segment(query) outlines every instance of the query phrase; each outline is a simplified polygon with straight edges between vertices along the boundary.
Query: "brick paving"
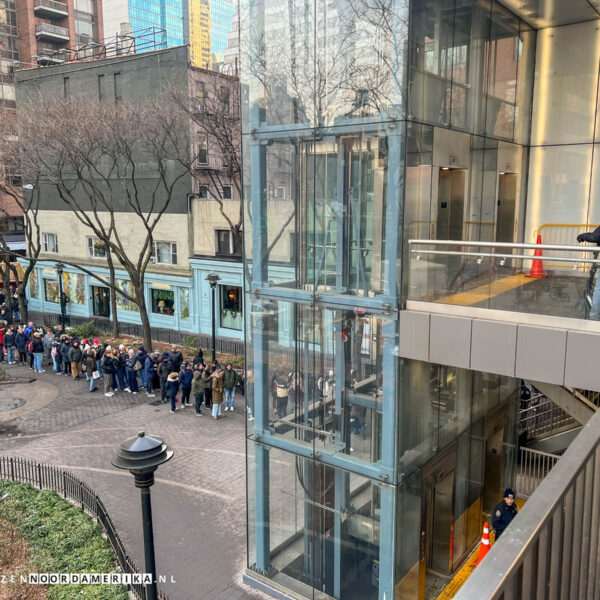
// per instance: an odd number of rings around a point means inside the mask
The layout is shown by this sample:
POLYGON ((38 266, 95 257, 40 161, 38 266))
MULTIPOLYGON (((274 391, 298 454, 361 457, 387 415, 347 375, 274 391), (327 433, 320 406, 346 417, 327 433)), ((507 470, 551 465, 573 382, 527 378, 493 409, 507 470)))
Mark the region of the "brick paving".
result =
MULTIPOLYGON (((167 576, 168 582, 158 585, 172 600, 222 600, 263 599, 267 596, 243 584, 241 580, 246 558, 245 489, 245 419, 242 397, 236 398, 236 413, 227 412, 222 420, 214 421, 205 409, 203 417, 196 417, 190 407, 171 414, 167 405, 154 405, 142 392, 136 395, 119 392, 109 399, 99 392, 89 393, 87 383, 47 372, 38 374, 36 383, 0 386, 0 399, 19 398, 26 400, 25 404, 15 410, 0 412, 0 452, 48 463, 70 470, 92 487, 103 500, 129 553, 141 570, 144 564, 139 493, 130 474, 116 470, 109 462, 121 442, 141 430, 162 435, 175 451, 174 458, 159 469, 152 492, 157 572, 167 576)), ((32 376, 28 367, 11 366, 6 369, 11 375, 32 376)))

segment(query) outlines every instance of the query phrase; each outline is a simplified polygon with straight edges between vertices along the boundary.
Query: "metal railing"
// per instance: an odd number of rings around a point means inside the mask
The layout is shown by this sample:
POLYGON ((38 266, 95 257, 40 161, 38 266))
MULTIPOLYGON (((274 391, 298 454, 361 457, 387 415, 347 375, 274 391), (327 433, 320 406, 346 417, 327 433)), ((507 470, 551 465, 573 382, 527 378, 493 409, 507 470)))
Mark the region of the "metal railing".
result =
POLYGON ((34 0, 34 10, 37 8, 45 8, 64 13, 68 13, 68 7, 66 3, 56 0, 34 0))
POLYGON ((556 464, 560 457, 557 455, 529 448, 520 448, 519 453, 519 466, 516 486, 519 496, 526 499, 530 497, 550 471, 556 464))
POLYGON ((569 425, 576 423, 575 419, 541 393, 529 399, 527 408, 524 408, 519 411, 519 429, 527 431, 528 439, 533 439, 543 435, 547 435, 563 429, 569 425))
POLYGON ((540 484, 518 515, 457 594, 455 600, 487 599, 492 600, 511 600, 516 599, 537 600, 548 599, 573 600, 597 598, 597 586, 600 582, 600 563, 598 559, 598 544, 600 540, 600 410, 588 422, 544 480, 540 484))
POLYGON ((69 32, 67 28, 62 27, 54 25, 47 23, 37 23, 35 29, 37 35, 43 35, 45 34, 50 35, 54 35, 69 39, 69 32))
MULTIPOLYGON (((115 554, 122 572, 135 574, 140 572, 127 553, 108 512, 103 503, 95 492, 87 485, 70 473, 52 466, 16 457, 0 456, 0 479, 3 479, 30 484, 39 488, 53 490, 65 498, 78 505, 87 513, 100 523, 115 554)), ((128 589, 134 593, 138 600, 147 600, 146 587, 140 584, 129 584, 128 589)), ((167 596, 159 591, 158 600, 169 600, 167 596)))

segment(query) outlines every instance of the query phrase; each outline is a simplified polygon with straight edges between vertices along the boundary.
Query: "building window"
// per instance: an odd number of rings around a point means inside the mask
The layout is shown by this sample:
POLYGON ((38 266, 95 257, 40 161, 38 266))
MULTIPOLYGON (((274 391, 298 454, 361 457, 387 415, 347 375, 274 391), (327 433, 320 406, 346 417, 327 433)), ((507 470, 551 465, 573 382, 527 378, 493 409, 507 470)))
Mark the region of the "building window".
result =
POLYGON ((170 264, 177 265, 177 245, 173 242, 155 242, 153 244, 153 248, 151 258, 151 262, 163 264, 170 264))
POLYGON ((221 305, 221 327, 231 329, 242 330, 242 309, 241 288, 236 286, 220 285, 221 305))
POLYGON ((44 279, 44 284, 45 298, 46 302, 59 303, 59 284, 58 280, 44 279))
POLYGON ((198 196, 203 199, 209 199, 209 190, 208 186, 199 186, 198 196))
POLYGON ((121 102, 122 98, 121 93, 121 75, 119 72, 115 73, 114 74, 114 93, 115 103, 121 102))
POLYGON ((236 243, 236 241, 230 229, 226 230, 216 230, 216 256, 241 256, 241 250, 239 242, 236 243))
POLYGON ((278 186, 273 189, 273 198, 276 199, 281 200, 285 200, 286 198, 286 190, 285 186, 278 186))
POLYGON ((98 78, 98 96, 100 101, 102 101, 105 97, 105 75, 99 75, 98 78))
POLYGON ((208 138, 207 134, 202 133, 198 133, 197 143, 198 145, 198 149, 197 156, 198 164, 203 165, 208 165, 208 138))
POLYGON ((68 77, 64 77, 63 80, 63 90, 64 98, 66 99, 69 97, 70 93, 70 78, 68 77))
POLYGON ((97 258, 102 258, 106 257, 106 247, 104 241, 96 237, 87 237, 87 241, 88 257, 97 258))
POLYGON ((222 107, 222 111, 224 115, 229 115, 230 111, 230 94, 229 89, 225 87, 220 87, 219 94, 222 107))
POLYGON ((157 314, 170 315, 174 315, 174 292, 169 290, 156 289, 152 288, 151 291, 152 312, 157 314))
POLYGON ((49 252, 58 253, 58 244, 57 235, 52 233, 43 233, 43 244, 44 252, 49 252))
POLYGON ((195 108, 196 112, 200 113, 204 112, 205 106, 206 94, 206 90, 204 82, 197 82, 196 87, 196 97, 195 108))
POLYGON ((223 185, 223 198, 226 199, 233 199, 233 187, 230 185, 223 185))

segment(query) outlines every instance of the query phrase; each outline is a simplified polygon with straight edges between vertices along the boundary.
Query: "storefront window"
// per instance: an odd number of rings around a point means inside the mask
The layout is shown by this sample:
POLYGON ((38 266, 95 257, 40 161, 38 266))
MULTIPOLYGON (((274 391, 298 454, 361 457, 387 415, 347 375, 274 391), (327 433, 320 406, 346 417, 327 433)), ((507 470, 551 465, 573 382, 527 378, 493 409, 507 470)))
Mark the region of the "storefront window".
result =
POLYGON ((180 319, 189 319, 190 315, 189 307, 190 307, 190 288, 179 287, 179 301, 180 319))
MULTIPOLYGON (((138 312, 139 310, 138 306, 133 302, 120 294, 117 294, 117 308, 120 310, 133 311, 138 312)), ((134 296, 135 293, 131 282, 126 280, 116 279, 115 282, 116 286, 125 293, 134 296)))
POLYGON ((169 290, 151 289, 152 312, 157 314, 170 315, 174 315, 174 292, 169 290))
POLYGON ((44 279, 45 300, 48 302, 59 303, 59 284, 58 280, 44 279))
POLYGON ((85 304, 85 282, 83 274, 75 273, 63 273, 63 290, 69 302, 80 304, 85 304))
POLYGON ((36 269, 33 269, 30 275, 29 282, 30 297, 34 299, 39 299, 39 283, 36 269))
POLYGON ((225 328, 238 330, 242 330, 242 309, 241 288, 236 286, 220 286, 221 292, 221 326, 225 328))

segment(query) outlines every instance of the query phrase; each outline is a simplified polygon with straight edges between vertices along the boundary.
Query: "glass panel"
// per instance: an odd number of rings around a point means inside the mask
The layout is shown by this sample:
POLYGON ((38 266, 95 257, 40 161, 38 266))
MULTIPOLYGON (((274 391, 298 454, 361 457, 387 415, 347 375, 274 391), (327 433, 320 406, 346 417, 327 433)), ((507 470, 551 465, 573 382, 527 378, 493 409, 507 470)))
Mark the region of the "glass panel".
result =
POLYGON ((164 315, 174 315, 174 292, 167 290, 151 289, 152 312, 164 315))
POLYGON ((242 289, 237 286, 224 286, 220 286, 221 310, 221 327, 238 330, 242 329, 243 318, 242 309, 242 289))
POLYGON ((65 273, 63 275, 63 288, 67 301, 78 304, 86 304, 86 293, 84 275, 75 273, 65 273))
POLYGON ((60 298, 59 289, 59 284, 58 280, 44 279, 45 300, 48 302, 59 303, 59 296, 60 298))
POLYGON ((186 320, 190 318, 190 289, 185 287, 178 287, 179 297, 179 304, 180 318, 186 320))
POLYGON ((30 297, 34 299, 39 299, 39 282, 37 269, 32 269, 29 280, 29 287, 30 297))
MULTIPOLYGON (((138 305, 121 295, 117 293, 117 309, 122 310, 138 312, 139 310, 138 305)), ((116 286, 124 292, 134 297, 134 290, 132 285, 130 281, 126 280, 116 279, 115 282, 116 286)))
POLYGON ((598 65, 600 57, 600 32, 595 21, 591 21, 565 26, 539 30, 538 35, 537 57, 535 67, 535 89, 531 145, 580 143, 592 141, 597 97, 598 73, 598 65))

